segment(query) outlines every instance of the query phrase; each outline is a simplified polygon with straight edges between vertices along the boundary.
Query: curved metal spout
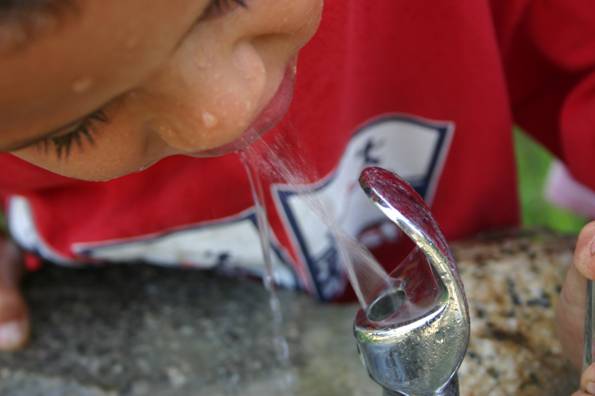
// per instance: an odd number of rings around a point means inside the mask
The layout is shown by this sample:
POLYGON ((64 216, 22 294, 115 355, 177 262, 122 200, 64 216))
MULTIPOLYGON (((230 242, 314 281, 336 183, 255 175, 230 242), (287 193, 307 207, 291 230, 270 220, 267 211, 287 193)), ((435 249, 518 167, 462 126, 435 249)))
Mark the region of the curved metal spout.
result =
POLYGON ((367 168, 360 175, 360 184, 371 201, 418 246, 391 275, 394 281, 394 287, 382 291, 365 312, 361 310, 356 315, 354 330, 361 356, 372 378, 392 394, 417 395, 457 395, 456 373, 464 357, 469 339, 469 315, 463 289, 452 254, 439 228, 423 200, 408 183, 392 172, 379 168, 367 168))

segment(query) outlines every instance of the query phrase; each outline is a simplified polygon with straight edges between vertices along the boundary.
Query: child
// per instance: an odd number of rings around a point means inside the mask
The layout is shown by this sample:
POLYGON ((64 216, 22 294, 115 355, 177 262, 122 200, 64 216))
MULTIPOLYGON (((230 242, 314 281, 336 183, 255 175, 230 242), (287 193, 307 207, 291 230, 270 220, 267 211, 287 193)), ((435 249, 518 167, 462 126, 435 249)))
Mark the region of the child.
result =
MULTIPOLYGON (((72 263, 84 256, 86 262, 108 259, 87 245, 85 253, 71 251, 71 238, 89 226, 95 236, 79 240, 106 240, 99 234, 112 228, 120 238, 171 229, 192 223, 182 218, 205 203, 204 189, 195 182, 206 177, 207 168, 219 165, 209 162, 204 169, 199 159, 174 158, 157 172, 168 176, 149 184, 142 174, 131 175, 124 184, 78 182, 71 178, 96 181, 113 179, 146 168, 163 158, 178 154, 208 156, 232 150, 231 144, 244 133, 257 135, 281 118, 290 98, 297 51, 312 37, 318 24, 322 4, 320 0, 184 0, 147 2, 143 0, 88 2, 56 0, 28 1, 0 0, 0 68, 5 75, 0 80, 0 149, 13 154, 3 154, 0 160, 0 193, 5 200, 10 231, 22 248, 59 263, 72 263), (180 209, 177 215, 155 207, 144 207, 133 215, 144 222, 141 233, 114 204, 130 209, 138 199, 180 209), (38 211, 47 204, 52 207, 46 224, 64 231, 49 233, 59 238, 49 242, 40 222, 28 230, 22 228, 30 217, 20 210, 30 211, 36 222, 45 216, 38 211), (101 212, 104 220, 123 221, 106 228, 91 219, 101 212), (78 206, 61 201, 66 196, 87 201, 91 206, 78 206), (59 239, 66 243, 70 252, 61 251, 59 239), (50 200, 41 197, 39 208, 34 201, 38 192, 50 200), (66 225, 74 220, 84 227, 66 225), (115 196, 127 190, 126 198, 115 196), (151 195, 162 197, 153 202, 151 195), (175 202, 181 195, 188 198, 175 202)), ((12 244, 5 241, 0 246, 2 259, 0 289, 0 349, 13 349, 22 346, 28 332, 27 310, 17 287, 19 255, 12 244)), ((217 216, 218 208, 216 202, 208 204, 208 210, 217 216)), ((245 200, 233 203, 236 208, 249 202, 245 200)))
MULTIPOLYGON (((200 159, 178 156, 210 157, 232 151, 273 125, 282 115, 290 97, 294 56, 312 35, 319 21, 319 0, 186 0, 146 2, 139 0, 93 2, 0 0, 0 72, 0 148, 13 154, 1 157, 0 192, 4 195, 10 233, 21 249, 62 264, 144 260, 162 264, 178 264, 262 274, 250 189, 236 156, 200 159)), ((465 237, 480 230, 517 224, 518 216, 514 158, 511 131, 514 120, 566 161, 573 175, 595 188, 589 160, 595 141, 591 128, 594 123, 595 11, 589 0, 407 1, 398 0, 352 1, 328 0, 317 37, 301 52, 294 101, 285 120, 266 139, 284 136, 299 143, 310 167, 321 176, 298 188, 274 179, 266 189, 277 282, 308 290, 324 300, 337 300, 346 291, 333 238, 303 209, 303 190, 332 201, 347 232, 364 239, 380 260, 391 266, 400 243, 398 232, 363 201, 352 186, 362 166, 379 165, 404 175, 429 202, 448 239, 465 237)), ((25 307, 16 283, 18 254, 10 243, 4 243, 0 301, 0 343, 6 350, 23 345, 28 329, 25 307)), ((564 290, 584 290, 578 270, 591 277, 590 243, 579 243, 576 265, 571 271, 564 290)), ((559 309, 567 335, 580 330, 575 320, 581 312, 580 294, 567 293, 559 309)), ((590 240, 590 227, 580 237, 590 240)), ((291 144, 287 156, 298 155, 291 144)))

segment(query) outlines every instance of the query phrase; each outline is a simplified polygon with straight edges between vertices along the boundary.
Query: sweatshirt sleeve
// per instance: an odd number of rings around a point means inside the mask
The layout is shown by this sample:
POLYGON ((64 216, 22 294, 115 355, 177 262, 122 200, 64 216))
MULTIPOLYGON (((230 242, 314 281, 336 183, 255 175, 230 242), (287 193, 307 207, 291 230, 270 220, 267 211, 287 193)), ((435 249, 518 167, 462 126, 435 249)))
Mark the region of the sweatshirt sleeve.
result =
POLYGON ((595 3, 591 0, 493 0, 492 5, 496 34, 502 54, 503 64, 511 102, 511 109, 515 122, 544 145, 565 163, 573 177, 590 189, 595 191, 595 3))

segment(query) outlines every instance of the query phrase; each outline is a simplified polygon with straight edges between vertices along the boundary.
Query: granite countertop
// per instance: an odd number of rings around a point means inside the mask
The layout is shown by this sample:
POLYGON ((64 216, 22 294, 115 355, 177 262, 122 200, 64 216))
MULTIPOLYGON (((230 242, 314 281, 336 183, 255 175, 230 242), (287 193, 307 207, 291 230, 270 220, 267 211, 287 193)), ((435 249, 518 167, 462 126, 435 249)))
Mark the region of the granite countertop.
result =
POLYGON ((453 248, 468 297, 471 319, 471 340, 465 360, 460 370, 461 394, 468 396, 491 395, 497 396, 512 395, 540 396, 569 395, 578 388, 579 375, 561 355, 561 349, 556 337, 554 327, 554 309, 567 267, 571 262, 575 239, 537 232, 492 234, 469 242, 455 244, 453 248))
MULTIPOLYGON (((289 364, 281 364, 275 355, 272 344, 271 316, 267 306, 267 294, 257 282, 219 277, 205 272, 122 266, 98 270, 75 270, 48 268, 28 277, 25 286, 32 313, 34 330, 31 346, 22 352, 0 354, 0 396, 215 396, 219 395, 380 396, 381 390, 368 377, 357 356, 351 329, 356 305, 321 305, 306 296, 283 290, 280 295, 285 317, 284 330, 289 346, 289 364)), ((578 375, 562 357, 553 331, 553 309, 565 270, 570 262, 574 240, 548 233, 516 231, 489 235, 453 245, 470 304, 472 335, 469 350, 460 372, 461 394, 466 396, 493 395, 569 395, 578 382, 578 375)))

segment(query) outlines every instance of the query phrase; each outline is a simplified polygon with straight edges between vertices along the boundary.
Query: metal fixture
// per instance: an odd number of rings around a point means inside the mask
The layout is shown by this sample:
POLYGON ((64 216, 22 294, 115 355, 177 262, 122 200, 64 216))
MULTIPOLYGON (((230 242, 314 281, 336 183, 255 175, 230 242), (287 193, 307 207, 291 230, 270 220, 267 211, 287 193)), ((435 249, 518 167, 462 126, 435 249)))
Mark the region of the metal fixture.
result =
POLYGON ((397 175, 382 168, 373 167, 364 169, 360 177, 360 185, 372 202, 414 242, 416 247, 403 262, 398 265, 391 275, 392 287, 379 291, 378 295, 365 311, 360 309, 355 317, 354 331, 361 357, 372 379, 385 388, 385 396, 419 396, 442 395, 447 396, 459 394, 457 372, 465 354, 469 340, 470 324, 467 304, 454 259, 442 233, 423 200, 409 184, 397 175))

